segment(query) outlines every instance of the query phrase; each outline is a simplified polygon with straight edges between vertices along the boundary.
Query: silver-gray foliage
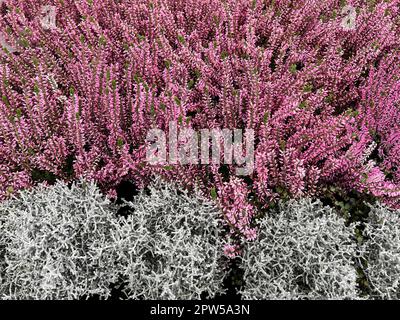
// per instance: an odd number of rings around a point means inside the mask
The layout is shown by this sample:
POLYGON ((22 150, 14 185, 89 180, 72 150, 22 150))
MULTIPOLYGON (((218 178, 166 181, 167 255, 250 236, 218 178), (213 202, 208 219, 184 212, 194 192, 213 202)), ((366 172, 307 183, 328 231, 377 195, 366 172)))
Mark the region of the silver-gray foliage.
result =
POLYGON ((117 275, 115 269, 115 250, 113 240, 113 235, 119 227, 118 221, 113 218, 113 212, 108 200, 104 198, 94 183, 79 182, 69 187, 61 181, 50 187, 40 186, 32 190, 20 192, 18 196, 0 204, 1 233, 0 247, 3 243, 3 254, 4 258, 3 279, 1 290, 2 299, 75 299, 94 294, 107 298, 110 293, 109 285, 116 280, 117 275))
POLYGON ((400 299, 400 210, 392 210, 380 204, 377 204, 371 207, 368 220, 365 226, 364 233, 365 242, 362 247, 363 255, 366 261, 365 273, 372 290, 371 298, 376 299, 400 299))
POLYGON ((203 291, 210 297, 223 292, 222 288, 224 273, 220 265, 222 253, 220 212, 215 205, 199 195, 179 189, 174 185, 157 181, 150 186, 150 195, 143 191, 131 203, 126 203, 131 209, 132 214, 126 218, 117 216, 117 207, 111 204, 101 193, 94 183, 81 181, 69 187, 61 182, 49 187, 41 186, 29 191, 23 191, 16 197, 0 204, 0 299, 75 299, 97 295, 101 298, 109 298, 112 285, 122 283, 126 285, 125 291, 127 298, 160 299, 199 299, 203 291))
POLYGON ((149 187, 150 195, 143 191, 128 204, 134 212, 124 222, 121 233, 119 265, 122 276, 128 279, 125 292, 128 298, 136 299, 140 298, 151 299, 200 299, 202 293, 207 293, 209 297, 213 297, 217 293, 222 293, 224 273, 220 263, 223 254, 222 243, 220 213, 214 204, 198 194, 192 194, 172 184, 156 181, 149 187))
POLYGON ((356 280, 357 276, 354 260, 357 254, 356 243, 353 238, 355 225, 345 226, 345 220, 340 217, 329 207, 324 207, 321 202, 308 199, 297 200, 279 203, 278 210, 269 211, 259 222, 260 230, 259 238, 255 241, 247 243, 242 265, 244 272, 244 285, 241 291, 243 298, 248 299, 356 299, 358 293, 356 280))

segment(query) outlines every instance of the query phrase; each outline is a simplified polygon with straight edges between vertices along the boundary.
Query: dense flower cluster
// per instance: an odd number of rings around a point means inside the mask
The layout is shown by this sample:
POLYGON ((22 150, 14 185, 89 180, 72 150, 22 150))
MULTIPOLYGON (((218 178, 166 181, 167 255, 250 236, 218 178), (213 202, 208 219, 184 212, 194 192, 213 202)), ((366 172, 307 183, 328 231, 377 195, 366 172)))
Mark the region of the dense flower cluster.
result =
POLYGON ((147 184, 151 173, 155 172, 190 187, 197 185, 208 195, 218 200, 232 232, 252 240, 256 236, 251 222, 256 212, 278 198, 313 196, 321 194, 326 186, 333 185, 342 189, 366 192, 394 207, 400 207, 399 140, 399 52, 400 44, 399 1, 368 1, 204 0, 175 0, 99 1, 5 0, 1 5, 0 27, 4 52, 0 58, 0 198, 4 199, 17 190, 29 187, 40 181, 52 182, 57 178, 68 180, 83 177, 95 180, 110 197, 115 196, 115 186, 123 180, 132 180, 140 186, 147 184), (255 171, 250 177, 235 177, 232 165, 211 166, 189 165, 150 166, 145 160, 146 133, 155 127, 168 131, 169 121, 175 121, 181 126, 197 130, 205 128, 255 129, 255 171), (47 5, 56 6, 55 27, 43 20, 42 8, 47 5), (354 25, 346 25, 345 5, 355 8, 354 25))

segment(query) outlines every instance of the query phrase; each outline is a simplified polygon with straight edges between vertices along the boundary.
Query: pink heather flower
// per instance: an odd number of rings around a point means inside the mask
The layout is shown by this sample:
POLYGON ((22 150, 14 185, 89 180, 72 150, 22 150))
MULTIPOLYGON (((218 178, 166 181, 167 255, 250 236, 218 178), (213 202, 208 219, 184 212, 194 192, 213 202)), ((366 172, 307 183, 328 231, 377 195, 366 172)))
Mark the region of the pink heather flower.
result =
POLYGON ((236 258, 236 257, 240 256, 241 252, 239 247, 237 245, 231 244, 225 244, 224 247, 223 252, 224 250, 224 255, 229 258, 232 259, 236 258))
POLYGON ((255 208, 247 201, 248 197, 249 191, 244 182, 237 178, 233 178, 229 183, 223 183, 220 190, 218 190, 220 204, 226 220, 229 225, 249 240, 253 240, 256 236, 256 232, 254 228, 251 228, 251 222, 255 212, 255 208))
POLYGON ((114 189, 122 180, 131 180, 144 187, 153 173, 178 181, 189 188, 196 185, 218 202, 234 237, 238 235, 248 239, 254 239, 253 219, 256 214, 278 198, 319 196, 327 186, 335 186, 347 191, 355 190, 368 193, 394 207, 399 207, 400 166, 399 56, 400 42, 399 1, 350 1, 357 13, 354 28, 343 27, 340 0, 272 1, 225 0, 194 0, 80 1, 64 0, 63 4, 32 0, 10 0, 3 3, 0 18, 1 42, 14 49, 0 55, 0 200, 8 197, 12 191, 33 186, 38 182, 37 172, 67 180, 87 177, 96 181, 105 193, 115 196, 114 189), (235 177, 235 165, 208 166, 192 165, 150 166, 145 160, 146 135, 151 128, 158 128, 167 132, 170 120, 193 130, 220 128, 254 129, 255 133, 255 169, 250 177, 235 177), (41 21, 43 5, 56 5, 56 28, 43 28, 41 21))

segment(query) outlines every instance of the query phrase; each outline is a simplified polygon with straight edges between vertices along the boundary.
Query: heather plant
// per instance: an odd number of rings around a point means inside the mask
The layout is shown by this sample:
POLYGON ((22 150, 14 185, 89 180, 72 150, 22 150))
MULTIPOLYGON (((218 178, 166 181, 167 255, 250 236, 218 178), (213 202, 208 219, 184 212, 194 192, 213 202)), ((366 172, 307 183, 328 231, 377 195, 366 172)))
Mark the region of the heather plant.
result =
POLYGON ((398 300, 400 297, 400 288, 399 284, 400 272, 400 221, 399 210, 392 210, 380 204, 371 206, 370 214, 363 233, 365 239, 362 248, 364 263, 364 271, 370 287, 370 297, 373 299, 391 299, 398 300))
POLYGON ((0 273, 0 291, 1 299, 74 299, 96 295, 102 298, 110 297, 111 284, 117 281, 118 277, 115 261, 117 256, 114 237, 119 229, 119 225, 108 199, 104 197, 94 183, 84 182, 74 183, 69 187, 61 181, 48 188, 42 185, 30 191, 22 191, 15 197, 0 204, 0 254, 1 258, 0 273))
POLYGON ((400 109, 399 100, 400 84, 399 80, 400 64, 399 55, 393 56, 381 56, 379 60, 379 68, 372 68, 369 73, 368 81, 361 90, 362 102, 360 109, 362 116, 362 132, 359 136, 360 145, 357 153, 361 156, 362 146, 370 145, 370 150, 373 152, 367 164, 364 174, 364 181, 367 189, 375 196, 381 197, 385 194, 385 203, 393 207, 399 207, 400 192, 399 188, 400 178, 400 172, 398 169, 400 165, 400 109))
POLYGON ((86 1, 8 0, 1 3, 0 20, 4 50, 0 58, 0 198, 5 199, 17 191, 43 181, 68 180, 84 177, 95 181, 111 197, 115 197, 115 188, 122 180, 132 180, 139 186, 147 185, 152 173, 157 173, 172 181, 178 181, 190 189, 199 186, 204 193, 217 201, 234 238, 255 239, 253 217, 278 199, 321 196, 327 187, 366 193, 393 207, 399 207, 398 140, 398 68, 395 64, 399 56, 399 1, 354 1, 190 0, 86 1), (180 128, 201 129, 226 128, 252 129, 255 133, 255 170, 249 177, 236 177, 232 165, 191 165, 173 164, 152 166, 145 161, 148 131, 156 127, 168 133, 169 121, 177 122, 180 128), (52 11, 44 6, 55 6, 55 20, 42 14, 52 11))
POLYGON ((270 210, 267 215, 259 221, 259 237, 254 241, 246 244, 241 266, 244 271, 244 284, 240 292, 244 299, 357 299, 358 295, 355 259, 357 255, 357 246, 354 238, 355 232, 355 224, 346 226, 344 219, 340 217, 329 207, 323 206, 319 200, 304 199, 281 202, 276 210, 270 210))
POLYGON ((219 211, 215 204, 200 195, 193 195, 186 191, 182 191, 174 185, 157 180, 149 186, 149 194, 143 191, 128 204, 133 212, 122 223, 120 234, 118 269, 121 276, 125 281, 124 292, 129 299, 199 299, 203 297, 213 298, 217 294, 223 293, 223 280, 225 276, 225 270, 223 266, 223 234, 219 211))

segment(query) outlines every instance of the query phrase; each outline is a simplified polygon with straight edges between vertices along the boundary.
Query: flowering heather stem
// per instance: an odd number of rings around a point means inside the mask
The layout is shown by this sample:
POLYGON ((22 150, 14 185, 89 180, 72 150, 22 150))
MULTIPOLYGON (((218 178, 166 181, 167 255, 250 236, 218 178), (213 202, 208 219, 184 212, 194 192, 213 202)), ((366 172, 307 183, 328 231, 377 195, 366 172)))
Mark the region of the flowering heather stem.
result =
POLYGON ((234 233, 253 239, 252 218, 258 210, 279 198, 317 196, 327 185, 369 193, 393 207, 400 207, 399 141, 399 18, 400 1, 347 1, 192 0, 82 1, 7 0, 1 5, 0 24, 2 43, 8 44, 0 57, 0 198, 4 199, 16 190, 29 187, 49 176, 64 179, 75 179, 83 176, 96 180, 108 196, 115 197, 115 185, 129 178, 141 186, 147 182, 151 173, 155 172, 190 186, 197 184, 210 196, 216 196, 234 233), (194 165, 151 166, 145 162, 146 133, 155 126, 167 132, 170 120, 195 130, 219 128, 253 129, 255 133, 255 168, 251 177, 235 178, 233 165, 218 167, 194 165), (47 17, 43 20, 42 9, 46 4, 56 7, 55 28, 47 17), (344 8, 345 3, 355 10, 344 8))

